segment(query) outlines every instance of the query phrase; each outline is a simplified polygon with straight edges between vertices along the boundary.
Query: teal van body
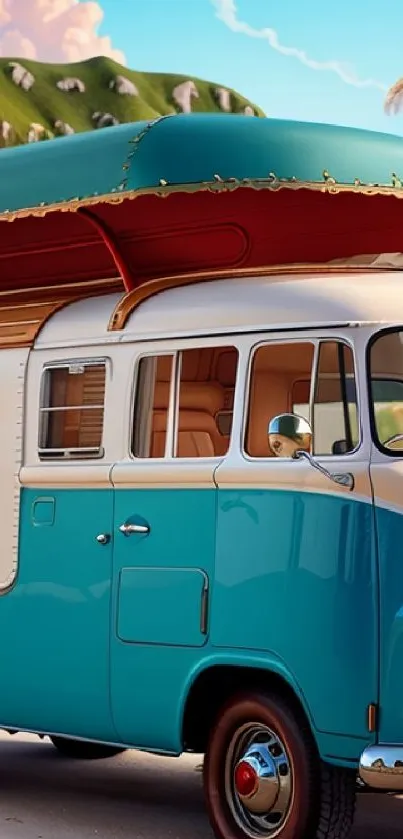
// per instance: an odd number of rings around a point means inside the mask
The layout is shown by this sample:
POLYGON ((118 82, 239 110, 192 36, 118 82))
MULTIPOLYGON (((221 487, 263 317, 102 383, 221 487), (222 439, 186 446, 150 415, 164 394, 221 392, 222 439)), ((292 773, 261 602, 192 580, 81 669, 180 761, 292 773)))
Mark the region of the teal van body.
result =
POLYGON ((184 707, 193 682, 204 669, 221 666, 265 669, 284 678, 301 699, 313 725, 322 756, 346 764, 359 758, 360 748, 370 740, 365 712, 369 697, 377 699, 377 565, 371 504, 313 494, 271 490, 245 491, 212 489, 192 490, 58 490, 48 487, 40 490, 22 489, 19 573, 13 589, 0 600, 0 625, 13 642, 2 650, 2 672, 8 675, 2 686, 1 719, 6 727, 59 733, 175 753, 181 752, 184 707), (117 531, 115 524, 137 511, 154 525, 151 536, 122 537, 119 533, 101 548, 92 534, 117 531), (206 575, 209 582, 211 603, 205 632, 200 627, 200 604, 206 575), (362 645, 362 626, 369 628, 362 645), (180 521, 176 536, 174 521, 180 521))
POLYGON ((403 321, 400 199, 403 195, 403 139, 347 129, 236 116, 191 115, 157 120, 0 152, 0 222, 13 222, 0 245, 0 381, 2 385, 2 448, 0 480, 3 538, 0 559, 0 729, 48 736, 61 753, 76 758, 111 757, 128 747, 177 757, 184 752, 205 753, 204 784, 209 815, 216 839, 310 839, 324 835, 345 839, 352 824, 357 787, 403 792, 403 571, 400 547, 403 535, 403 321))

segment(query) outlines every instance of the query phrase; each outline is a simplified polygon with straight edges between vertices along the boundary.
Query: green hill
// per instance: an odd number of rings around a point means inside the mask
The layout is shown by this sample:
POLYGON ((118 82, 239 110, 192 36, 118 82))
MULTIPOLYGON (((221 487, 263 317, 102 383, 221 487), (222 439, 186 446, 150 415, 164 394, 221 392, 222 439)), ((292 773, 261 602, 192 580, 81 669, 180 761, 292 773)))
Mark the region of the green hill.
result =
MULTIPOLYGON (((138 72, 122 66, 108 58, 101 57, 74 64, 48 64, 19 59, 0 59, 0 119, 9 122, 13 128, 13 135, 8 144, 26 143, 30 123, 39 123, 50 132, 54 132, 54 122, 59 119, 68 124, 77 132, 94 129, 93 112, 111 113, 120 123, 152 119, 159 116, 180 111, 172 96, 175 87, 183 81, 194 81, 200 97, 192 100, 192 112, 220 112, 220 108, 215 91, 219 84, 190 77, 171 74, 138 72), (12 81, 9 61, 16 61, 35 76, 35 83, 29 91, 25 91, 12 81), (133 82, 137 89, 139 96, 122 95, 109 88, 110 81, 120 74, 133 82), (58 89, 56 83, 66 77, 79 78, 85 85, 85 92, 65 92, 58 89)), ((264 116, 262 110, 238 93, 227 88, 230 93, 231 111, 235 113, 243 112, 245 106, 250 105, 257 116, 264 116)))

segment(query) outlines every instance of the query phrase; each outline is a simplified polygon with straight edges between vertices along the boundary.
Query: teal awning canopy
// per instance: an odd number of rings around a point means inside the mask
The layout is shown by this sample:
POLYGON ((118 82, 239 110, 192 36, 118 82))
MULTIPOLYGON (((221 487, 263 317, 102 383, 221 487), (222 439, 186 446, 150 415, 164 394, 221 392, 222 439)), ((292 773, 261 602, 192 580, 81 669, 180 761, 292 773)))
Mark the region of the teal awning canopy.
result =
POLYGON ((148 192, 168 192, 183 187, 195 190, 209 184, 218 189, 248 180, 263 188, 295 183, 325 189, 336 185, 356 191, 364 191, 377 184, 383 192, 403 192, 403 138, 351 128, 222 114, 191 114, 162 117, 152 122, 133 123, 0 151, 0 218, 10 213, 19 215, 24 210, 56 209, 60 204, 93 203, 104 200, 109 196, 148 192))
POLYGON ((9 222, 0 238, 0 294, 22 294, 31 299, 68 289, 70 294, 93 293, 95 289, 115 287, 136 288, 151 279, 226 270, 248 272, 269 266, 327 264, 330 260, 364 254, 403 252, 402 203, 394 197, 403 197, 403 138, 348 128, 224 114, 169 115, 150 122, 128 124, 0 151, 0 221, 9 222))

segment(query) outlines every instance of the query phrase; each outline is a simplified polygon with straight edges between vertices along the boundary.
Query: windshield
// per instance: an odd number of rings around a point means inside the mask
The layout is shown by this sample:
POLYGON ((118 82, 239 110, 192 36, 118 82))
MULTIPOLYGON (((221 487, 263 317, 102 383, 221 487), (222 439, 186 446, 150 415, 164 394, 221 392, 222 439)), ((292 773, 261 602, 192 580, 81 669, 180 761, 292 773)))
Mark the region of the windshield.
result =
POLYGON ((375 441, 381 449, 390 454, 403 456, 403 329, 385 332, 373 340, 370 350, 369 366, 372 402, 373 422, 375 437, 375 441))

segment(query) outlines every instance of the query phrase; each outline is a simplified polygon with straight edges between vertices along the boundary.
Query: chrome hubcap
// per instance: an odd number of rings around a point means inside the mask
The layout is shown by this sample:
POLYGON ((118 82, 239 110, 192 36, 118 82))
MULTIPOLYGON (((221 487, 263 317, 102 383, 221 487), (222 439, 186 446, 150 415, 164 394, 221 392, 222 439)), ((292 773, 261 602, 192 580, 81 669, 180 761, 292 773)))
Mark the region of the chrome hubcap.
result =
POLYGON ((273 839, 278 836, 289 816, 293 794, 293 785, 291 763, 284 745, 278 735, 262 724, 251 723, 244 726, 235 733, 228 750, 225 768, 225 789, 227 801, 238 825, 250 839, 273 839))

